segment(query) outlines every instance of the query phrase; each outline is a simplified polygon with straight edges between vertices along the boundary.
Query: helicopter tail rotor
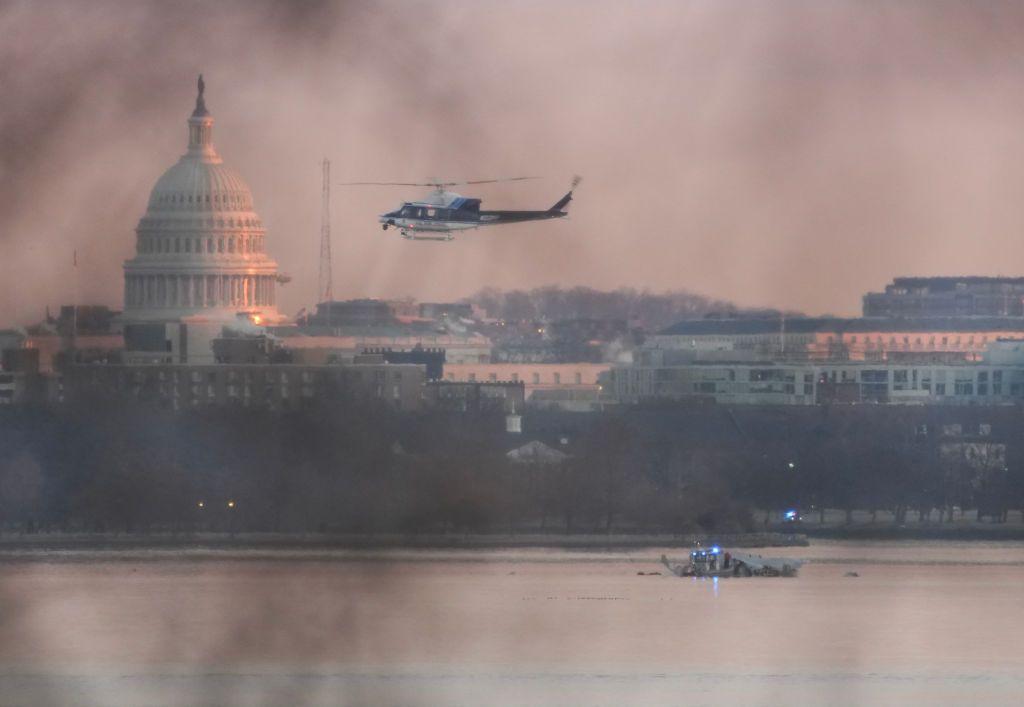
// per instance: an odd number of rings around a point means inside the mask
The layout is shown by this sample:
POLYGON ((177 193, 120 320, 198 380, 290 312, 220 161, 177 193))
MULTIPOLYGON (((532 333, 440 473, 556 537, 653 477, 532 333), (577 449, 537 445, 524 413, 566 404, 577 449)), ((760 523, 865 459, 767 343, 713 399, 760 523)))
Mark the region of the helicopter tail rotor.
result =
POLYGON ((571 190, 566 194, 547 211, 551 214, 561 216, 565 216, 564 211, 572 200, 573 196, 573 191, 580 183, 582 179, 579 175, 575 175, 571 183, 571 190))

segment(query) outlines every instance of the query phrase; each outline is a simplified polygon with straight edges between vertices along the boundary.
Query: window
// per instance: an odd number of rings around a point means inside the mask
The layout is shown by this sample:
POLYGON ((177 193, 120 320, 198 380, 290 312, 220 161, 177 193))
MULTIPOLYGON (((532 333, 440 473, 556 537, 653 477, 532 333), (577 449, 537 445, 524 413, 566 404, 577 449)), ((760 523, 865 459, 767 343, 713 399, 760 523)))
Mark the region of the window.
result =
POLYGON ((223 253, 224 251, 224 239, 219 237, 218 242, 218 252, 223 253))
POLYGON ((954 381, 954 394, 960 396, 966 396, 973 395, 974 389, 974 385, 972 381, 959 380, 954 381))
POLYGON ((540 374, 536 372, 535 371, 532 375, 532 381, 535 385, 540 383, 540 374))
POLYGON ((576 372, 574 375, 574 381, 576 385, 582 384, 582 376, 580 372, 576 372))
POLYGON ((557 385, 561 384, 561 380, 560 373, 556 372, 553 375, 553 380, 556 385, 557 385))
POLYGON ((979 426, 979 436, 991 436, 991 424, 987 423, 980 423, 979 426))
POLYGON ((908 374, 907 370, 895 370, 893 373, 893 390, 906 390, 909 388, 908 383, 908 374))

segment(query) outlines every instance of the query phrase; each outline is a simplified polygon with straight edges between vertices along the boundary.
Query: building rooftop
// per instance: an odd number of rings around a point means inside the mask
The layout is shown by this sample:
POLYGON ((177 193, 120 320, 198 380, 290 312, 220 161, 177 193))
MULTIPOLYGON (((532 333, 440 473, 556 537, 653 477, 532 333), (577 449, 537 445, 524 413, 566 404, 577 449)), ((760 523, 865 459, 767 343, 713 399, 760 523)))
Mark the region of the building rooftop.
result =
POLYGON ((975 285, 997 285, 1002 284, 1024 286, 1024 277, 980 276, 951 276, 911 277, 897 277, 893 279, 892 286, 911 289, 926 288, 933 292, 946 291, 954 291, 958 284, 975 285))
POLYGON ((809 317, 750 319, 712 319, 684 320, 657 333, 662 336, 749 335, 779 333, 784 329, 787 334, 890 332, 941 331, 962 332, 993 331, 1017 332, 1024 331, 1024 319, 1016 317, 960 316, 956 317, 867 317, 863 318, 809 317))

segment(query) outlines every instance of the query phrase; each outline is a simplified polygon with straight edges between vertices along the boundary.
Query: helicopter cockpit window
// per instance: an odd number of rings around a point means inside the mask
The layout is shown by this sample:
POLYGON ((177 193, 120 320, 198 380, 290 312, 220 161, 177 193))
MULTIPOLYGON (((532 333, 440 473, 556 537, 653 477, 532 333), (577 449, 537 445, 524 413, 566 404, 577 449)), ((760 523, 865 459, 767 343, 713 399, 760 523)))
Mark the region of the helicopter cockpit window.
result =
POLYGON ((415 217, 416 208, 411 206, 407 205, 402 207, 400 211, 400 217, 415 217))

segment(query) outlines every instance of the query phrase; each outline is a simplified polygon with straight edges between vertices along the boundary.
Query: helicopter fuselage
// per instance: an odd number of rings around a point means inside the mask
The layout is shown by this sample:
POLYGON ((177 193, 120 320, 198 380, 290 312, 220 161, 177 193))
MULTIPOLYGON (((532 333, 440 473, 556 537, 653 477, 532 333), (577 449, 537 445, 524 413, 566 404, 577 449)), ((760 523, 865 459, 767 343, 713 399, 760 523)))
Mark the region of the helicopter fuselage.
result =
POLYGON ((493 225, 566 217, 567 213, 563 210, 571 198, 571 192, 550 209, 542 211, 480 211, 481 199, 468 198, 449 192, 439 191, 430 195, 427 200, 419 202, 406 202, 397 210, 380 215, 378 219, 384 230, 393 227, 399 229, 404 237, 415 240, 451 240, 453 231, 473 229, 493 225))

